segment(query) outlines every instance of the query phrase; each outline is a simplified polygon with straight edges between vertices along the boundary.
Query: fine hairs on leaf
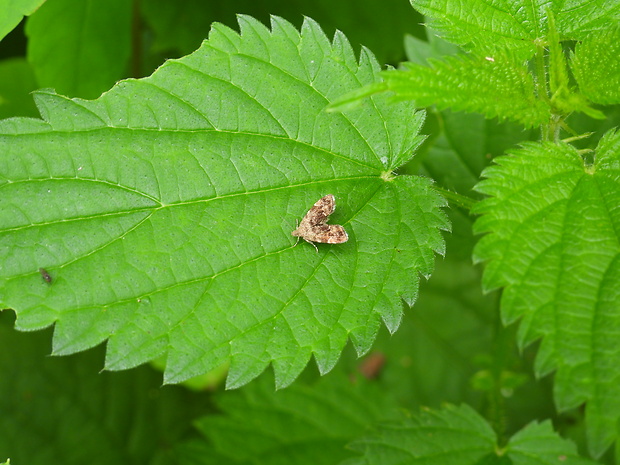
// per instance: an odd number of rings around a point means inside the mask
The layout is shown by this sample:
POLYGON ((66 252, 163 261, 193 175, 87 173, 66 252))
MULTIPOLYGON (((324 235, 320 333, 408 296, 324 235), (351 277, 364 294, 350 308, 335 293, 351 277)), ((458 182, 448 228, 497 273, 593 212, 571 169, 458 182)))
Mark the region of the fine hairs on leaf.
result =
POLYGON ((198 51, 184 58, 168 61, 149 78, 122 81, 97 100, 70 99, 44 89, 34 95, 44 120, 16 119, 0 122, 0 145, 9 162, 0 169, 6 201, 0 215, 2 245, 16 252, 3 262, 2 304, 15 309, 19 329, 32 330, 55 324, 53 350, 56 355, 75 353, 107 340, 106 369, 126 369, 166 355, 165 382, 174 383, 199 375, 230 361, 227 387, 243 386, 272 364, 278 388, 290 384, 313 356, 322 374, 332 369, 349 337, 360 355, 369 350, 382 320, 393 333, 399 325, 403 299, 411 304, 417 294, 418 276, 431 274, 435 252, 444 253, 440 230, 448 228, 442 200, 425 177, 387 175, 410 158, 422 139, 418 133, 425 116, 407 103, 389 106, 385 97, 374 98, 372 108, 342 113, 326 113, 324 109, 337 95, 375 81, 379 66, 366 49, 357 60, 342 32, 329 41, 316 23, 307 18, 299 31, 282 19, 273 17, 270 29, 250 17, 239 16, 240 33, 216 23, 198 51), (347 243, 318 245, 319 254, 307 243, 295 247, 291 232, 300 213, 310 204, 329 193, 339 200, 332 222, 344 226, 350 238, 347 243), (42 283, 39 267, 54 277, 52 283, 42 283))

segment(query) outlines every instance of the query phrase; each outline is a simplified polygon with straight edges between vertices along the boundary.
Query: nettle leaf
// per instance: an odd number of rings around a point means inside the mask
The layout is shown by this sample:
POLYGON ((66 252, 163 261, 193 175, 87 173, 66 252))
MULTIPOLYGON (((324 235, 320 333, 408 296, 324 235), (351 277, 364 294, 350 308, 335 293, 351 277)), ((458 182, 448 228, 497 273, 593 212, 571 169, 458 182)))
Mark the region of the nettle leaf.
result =
MULTIPOLYGON (((558 3, 553 5, 543 2, 534 5, 531 1, 507 0, 484 1, 474 0, 463 5, 445 0, 412 0, 413 6, 433 19, 431 23, 446 39, 470 49, 473 53, 426 60, 430 66, 418 63, 405 63, 400 70, 387 70, 382 73, 384 82, 350 92, 332 104, 331 110, 349 109, 368 96, 388 91, 393 93, 396 100, 414 100, 419 107, 434 105, 438 108, 480 113, 487 117, 517 122, 528 128, 549 124, 552 114, 567 115, 576 112, 583 112, 594 118, 604 118, 603 113, 590 107, 588 99, 570 90, 566 61, 560 41, 581 40, 593 32, 609 27, 608 22, 620 20, 620 5, 604 1, 572 3, 566 8, 558 3), (539 58, 534 65, 527 65, 536 52, 539 58), (544 59, 545 48, 549 49, 547 63, 544 59), (549 75, 549 87, 545 81, 545 72, 549 75), (531 68, 536 68, 537 82, 531 68)), ((601 74, 617 71, 615 65, 608 65, 601 74)), ((593 64, 589 62, 583 67, 586 74, 593 64)), ((419 54, 429 53, 425 46, 419 54)), ((616 56, 611 61, 618 62, 616 56)))
POLYGON ((572 55, 571 66, 572 70, 581 92, 593 102, 601 104, 615 104, 620 103, 620 27, 613 28, 589 35, 583 42, 577 45, 572 55))
POLYGON ((509 57, 481 57, 470 55, 449 56, 442 60, 428 59, 430 66, 408 63, 404 64, 404 70, 393 70, 382 72, 386 88, 394 93, 396 100, 414 100, 419 107, 436 105, 438 109, 451 108, 455 111, 479 112, 490 118, 496 117, 516 121, 528 127, 533 127, 548 121, 552 112, 548 104, 536 96, 533 78, 526 67, 509 57))
MULTIPOLYGON (((565 58, 559 40, 589 37, 583 32, 600 29, 603 25, 600 18, 614 18, 620 14, 620 10, 617 5, 590 11, 591 3, 576 9, 587 16, 585 20, 571 9, 565 12, 558 4, 552 8, 548 4, 534 5, 521 1, 469 2, 465 7, 450 1, 428 1, 412 1, 414 7, 434 19, 432 24, 449 40, 472 49, 472 54, 446 57, 440 60, 428 59, 429 67, 423 64, 405 63, 402 70, 390 70, 383 72, 384 84, 348 95, 340 100, 344 108, 362 97, 385 91, 392 91, 397 99, 414 100, 419 107, 435 105, 440 109, 451 108, 456 111, 478 112, 490 118, 515 121, 527 127, 535 127, 549 122, 552 112, 560 110, 565 114, 581 111, 599 119, 603 114, 592 109, 584 97, 570 92, 565 58), (549 71, 552 99, 544 99, 526 63, 543 46, 549 46, 549 71)), ((588 71, 592 62, 583 67, 588 71)))
POLYGON ((360 354, 368 351, 382 319, 392 332, 399 326, 403 300, 415 301, 419 274, 431 274, 435 252, 444 252, 440 229, 448 227, 442 200, 424 177, 394 176, 391 172, 407 161, 423 138, 417 134, 424 117, 409 104, 389 105, 379 97, 362 110, 339 114, 327 114, 323 108, 341 93, 375 81, 379 66, 366 49, 358 60, 341 32, 330 42, 315 22, 306 19, 300 32, 284 20, 274 17, 271 31, 250 17, 239 17, 241 34, 217 23, 199 50, 184 58, 167 62, 149 78, 123 81, 96 101, 69 99, 46 90, 35 95, 44 120, 14 119, 1 122, 3 203, 0 209, 1 304, 18 312, 17 328, 31 330, 55 324, 53 354, 71 354, 108 340, 106 369, 126 369, 167 354, 165 382, 177 382, 212 369, 231 359, 228 387, 241 386, 273 363, 278 387, 289 384, 314 355, 322 374, 332 369, 349 336, 360 354), (330 221, 345 226, 350 239, 346 244, 313 246, 302 241, 297 246, 291 232, 312 204, 327 193, 335 195, 337 208, 330 221), (39 269, 47 270, 49 283, 39 269))
POLYGON ((447 465, 509 464, 532 465, 545 465, 551 463, 587 465, 595 462, 578 456, 575 445, 554 434, 550 420, 540 424, 532 423, 512 437, 506 446, 500 448, 495 434, 487 422, 477 413, 467 405, 457 407, 449 405, 438 411, 426 410, 406 421, 382 426, 376 434, 356 442, 352 447, 365 455, 359 458, 347 461, 346 465, 380 464, 384 465, 397 464, 420 464, 439 463, 447 465))
POLYGON ((447 0, 410 0, 413 7, 431 19, 430 25, 448 40, 454 43, 483 51, 509 51, 523 58, 530 58, 535 53, 537 45, 547 32, 547 12, 551 13, 555 18, 558 31, 564 39, 583 40, 593 31, 607 28, 610 23, 620 18, 620 4, 615 0, 580 0, 569 2, 545 2, 530 0, 471 0, 463 4, 447 0))
POLYGON ((348 443, 364 434, 376 422, 396 419, 401 416, 400 407, 377 387, 360 378, 353 384, 350 379, 342 374, 325 378, 311 385, 297 383, 286 390, 274 391, 266 376, 237 391, 221 393, 215 400, 222 414, 205 416, 194 423, 204 438, 188 440, 176 449, 181 463, 219 464, 248 464, 275 465, 289 463, 300 465, 336 465, 353 454, 347 447, 348 443))
POLYGON ((478 185, 478 190, 490 196, 479 204, 475 210, 482 215, 474 225, 478 233, 490 233, 481 239, 474 252, 476 261, 488 261, 483 280, 486 289, 503 287, 502 310, 504 322, 509 324, 520 318, 519 341, 524 346, 542 337, 536 364, 536 372, 542 376, 555 370, 555 400, 561 411, 575 407, 587 401, 586 414, 589 444, 593 454, 601 454, 617 436, 616 425, 620 416, 620 355, 616 349, 619 345, 620 259, 619 249, 620 211, 620 133, 610 131, 600 142, 592 165, 586 164, 577 150, 566 144, 529 144, 507 156, 496 158, 496 165, 484 170, 485 180, 478 185))

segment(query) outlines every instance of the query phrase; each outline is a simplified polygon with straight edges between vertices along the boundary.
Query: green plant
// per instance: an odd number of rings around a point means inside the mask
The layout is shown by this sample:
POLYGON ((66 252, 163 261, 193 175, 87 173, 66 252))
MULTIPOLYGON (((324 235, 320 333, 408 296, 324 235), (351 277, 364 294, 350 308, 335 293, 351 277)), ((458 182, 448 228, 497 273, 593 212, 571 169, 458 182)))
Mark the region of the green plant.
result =
MULTIPOLYGON (((78 463, 382 463, 613 463, 620 407, 618 340, 619 315, 620 135, 614 128, 620 96, 620 3, 609 1, 538 4, 521 0, 485 2, 412 1, 443 39, 406 37, 409 62, 384 71, 369 48, 356 53, 342 31, 329 40, 318 23, 307 17, 299 27, 274 15, 268 27, 249 15, 238 16, 239 32, 216 22, 197 51, 165 63, 148 77, 126 79, 105 90, 127 70, 139 77, 163 50, 187 51, 200 26, 171 34, 168 17, 209 11, 201 2, 122 2, 48 0, 27 22, 29 66, 39 86, 55 86, 33 92, 41 120, 26 105, 14 105, 13 118, 0 121, 0 258, 0 303, 16 312, 15 328, 30 331, 53 326, 52 354, 69 356, 106 342, 104 369, 123 373, 94 374, 98 350, 50 361, 41 360, 48 332, 27 337, 13 332, 11 318, 3 312, 0 459, 78 463), (338 206, 329 221, 345 226, 348 242, 314 247, 290 235, 315 200, 333 193, 338 206), (147 361, 161 368, 165 384, 188 382, 198 391, 209 385, 216 393, 193 393, 180 386, 157 388, 147 361), (34 436, 46 445, 33 453, 27 446, 34 436), (140 42, 144 29, 154 34, 151 45, 140 42), (200 438, 188 433, 193 418, 200 438), (323 379, 308 365, 313 357, 323 379), (469 263, 484 262, 484 274, 469 263), (222 372, 230 389, 220 390, 222 372), (118 420, 128 410, 134 421, 118 420), (95 68, 92 80, 81 75, 95 68)), ((376 3, 356 4, 337 13, 376 11, 376 3)), ((12 10, 0 24, 10 30, 17 16, 12 10)), ((384 39, 383 60, 398 55, 384 39)), ((0 67, 0 95, 12 100, 3 84, 0 67)), ((21 13, 29 14, 34 6, 24 0, 21 13)))

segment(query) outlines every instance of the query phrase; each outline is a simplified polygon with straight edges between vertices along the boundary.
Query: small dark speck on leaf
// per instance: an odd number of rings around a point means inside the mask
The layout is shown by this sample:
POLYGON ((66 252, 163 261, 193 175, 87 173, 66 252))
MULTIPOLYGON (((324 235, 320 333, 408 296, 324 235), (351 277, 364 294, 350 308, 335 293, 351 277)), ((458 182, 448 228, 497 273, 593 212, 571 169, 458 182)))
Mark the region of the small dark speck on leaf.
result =
POLYGON ((52 278, 50 274, 43 268, 39 268, 39 271, 42 277, 46 283, 50 283, 52 282, 52 278))

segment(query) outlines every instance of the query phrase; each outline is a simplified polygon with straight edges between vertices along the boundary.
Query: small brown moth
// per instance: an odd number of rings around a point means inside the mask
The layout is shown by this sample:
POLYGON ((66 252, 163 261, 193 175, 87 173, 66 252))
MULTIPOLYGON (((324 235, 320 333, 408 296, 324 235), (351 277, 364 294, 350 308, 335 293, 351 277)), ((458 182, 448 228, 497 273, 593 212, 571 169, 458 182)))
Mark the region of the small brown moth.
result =
POLYGON ((52 278, 50 274, 43 268, 39 268, 39 271, 43 279, 46 283, 50 283, 52 282, 52 278))
POLYGON ((318 249, 313 242, 332 244, 338 244, 347 242, 348 236, 343 226, 339 225, 331 225, 325 224, 335 209, 335 199, 333 195, 329 194, 319 199, 306 214, 297 228, 291 233, 293 236, 300 237, 313 245, 318 253, 318 249))

